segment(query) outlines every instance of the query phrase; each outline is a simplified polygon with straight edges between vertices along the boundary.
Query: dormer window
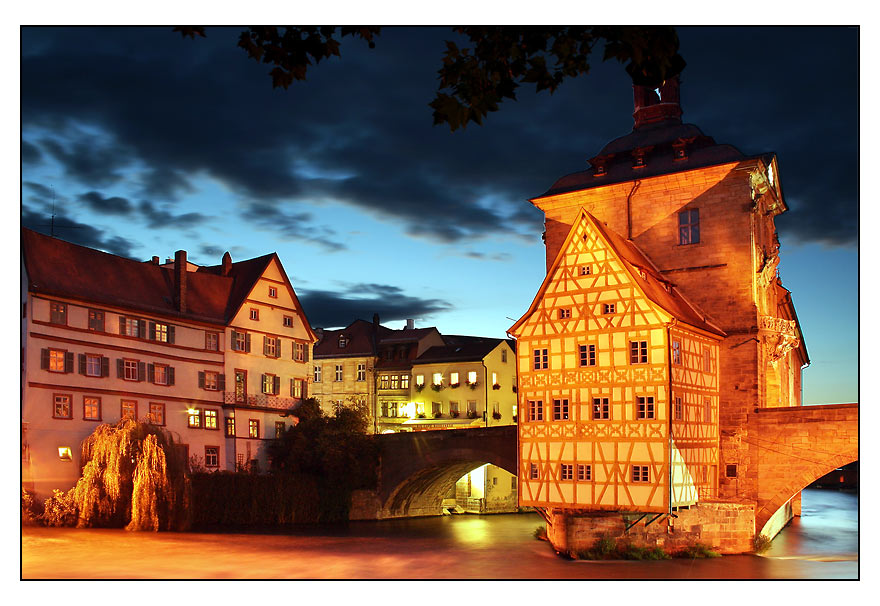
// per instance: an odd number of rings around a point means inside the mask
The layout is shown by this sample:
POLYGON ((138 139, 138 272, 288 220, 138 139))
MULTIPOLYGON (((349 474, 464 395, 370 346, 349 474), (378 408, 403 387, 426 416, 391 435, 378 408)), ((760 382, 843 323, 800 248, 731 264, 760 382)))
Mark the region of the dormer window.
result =
POLYGON ((682 141, 678 141, 672 144, 673 150, 673 160, 676 161, 686 160, 687 156, 686 143, 682 141))
POLYGON ((651 150, 651 147, 646 147, 644 148, 639 148, 635 149, 632 153, 633 161, 633 165, 633 169, 642 168, 646 166, 647 153, 651 150))
POLYGON ((347 338, 343 335, 339 335, 338 342, 338 347, 340 348, 344 348, 346 347, 348 342, 347 338))

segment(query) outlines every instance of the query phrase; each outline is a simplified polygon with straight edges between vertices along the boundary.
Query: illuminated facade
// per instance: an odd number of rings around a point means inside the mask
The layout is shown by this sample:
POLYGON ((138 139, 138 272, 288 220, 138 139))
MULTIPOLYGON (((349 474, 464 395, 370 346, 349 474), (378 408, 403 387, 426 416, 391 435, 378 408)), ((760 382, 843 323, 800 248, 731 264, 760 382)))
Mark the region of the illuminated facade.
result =
POLYGON ((207 469, 268 468, 263 445, 294 421, 289 411, 306 394, 310 351, 315 338, 278 257, 274 254, 235 263, 225 254, 219 266, 203 267, 187 262, 185 250, 176 252, 175 259, 160 265, 158 257, 143 263, 75 245, 22 229, 22 482, 44 498, 53 488, 68 489, 79 476, 80 443, 101 423, 114 423, 126 415, 166 427, 186 449, 192 461, 207 469))
POLYGON ((717 144, 695 126, 682 123, 677 79, 655 90, 634 86, 634 131, 611 142, 591 160, 589 169, 562 177, 546 193, 530 201, 545 213, 547 276, 529 310, 509 331, 516 339, 520 389, 520 504, 574 511, 607 510, 661 512, 707 499, 757 499, 757 464, 746 421, 753 408, 801 405, 801 369, 810 363, 789 292, 783 288, 777 271, 779 244, 773 219, 786 210, 775 155, 746 156, 731 146, 717 144))

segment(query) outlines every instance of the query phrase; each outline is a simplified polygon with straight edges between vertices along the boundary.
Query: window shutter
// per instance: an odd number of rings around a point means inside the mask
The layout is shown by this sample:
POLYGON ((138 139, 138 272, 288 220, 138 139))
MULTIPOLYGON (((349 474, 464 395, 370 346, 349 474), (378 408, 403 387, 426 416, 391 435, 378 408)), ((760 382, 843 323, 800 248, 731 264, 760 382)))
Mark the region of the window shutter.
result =
POLYGON ((307 397, 307 389, 308 381, 304 379, 303 381, 302 379, 302 399, 306 399, 307 397))
POLYGON ((293 397, 295 392, 294 387, 294 385, 295 379, 291 378, 290 381, 290 396, 293 397))
POLYGON ((246 354, 251 352, 251 334, 246 332, 245 337, 245 350, 246 354))
POLYGON ((138 338, 146 338, 147 328, 145 320, 138 320, 138 338))
POLYGON ((152 363, 148 363, 147 366, 147 379, 150 383, 154 383, 155 381, 155 377, 154 366, 152 363))
POLYGON ((74 356, 73 352, 65 352, 65 358, 64 369, 65 373, 70 373, 74 372, 74 356))
POLYGON ((168 343, 173 344, 175 339, 175 326, 173 325, 169 325, 167 329, 167 335, 168 343))
POLYGON ((202 389, 206 388, 205 387, 205 372, 203 371, 199 371, 198 374, 198 387, 202 389))
POLYGON ((79 374, 84 375, 86 374, 86 358, 85 354, 78 354, 78 365, 79 371, 78 369, 79 374))
POLYGON ((279 376, 275 376, 274 378, 273 376, 273 394, 277 395, 280 394, 280 378, 279 376))
POLYGON ((236 339, 237 333, 234 329, 231 332, 231 348, 233 351, 237 351, 237 343, 236 339))
POLYGON ((117 362, 117 378, 123 378, 124 376, 124 360, 118 357, 117 362))
POLYGON ((225 374, 220 373, 222 374, 218 374, 218 387, 219 391, 225 391, 225 374))
POLYGON ((174 377, 175 379, 174 367, 169 366, 166 371, 167 383, 169 385, 174 385, 174 377))
POLYGON ((143 362, 139 362, 137 363, 138 371, 138 381, 144 381, 145 379, 145 363, 143 362))
POLYGON ((309 362, 309 347, 307 343, 303 345, 304 353, 304 362, 309 362))
POLYGON ((268 356, 269 345, 268 347, 268 345, 270 337, 268 337, 264 335, 263 338, 263 351, 264 355, 268 356))
POLYGON ((148 324, 149 335, 149 339, 151 340, 155 340, 156 336, 156 328, 155 322, 150 321, 148 324))
POLYGON ((119 334, 124 336, 125 332, 125 317, 123 316, 119 316, 119 334))
POLYGON ((109 366, 110 358, 102 356, 101 361, 101 377, 109 377, 109 366))
POLYGON ((49 352, 48 348, 42 348, 41 351, 41 369, 48 369, 49 365, 49 352))
POLYGON ((266 390, 266 375, 262 373, 261 378, 261 392, 263 393, 267 393, 266 390))

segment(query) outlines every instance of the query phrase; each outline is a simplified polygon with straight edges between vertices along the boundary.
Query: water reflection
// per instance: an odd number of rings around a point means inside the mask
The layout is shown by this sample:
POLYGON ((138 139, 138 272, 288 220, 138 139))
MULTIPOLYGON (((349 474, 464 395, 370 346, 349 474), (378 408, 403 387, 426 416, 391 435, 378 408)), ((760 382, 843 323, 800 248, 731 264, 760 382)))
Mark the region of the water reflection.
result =
POLYGON ((390 579, 640 579, 857 578, 857 495, 813 490, 804 492, 803 517, 784 530, 764 557, 736 556, 705 560, 676 560, 657 562, 572 562, 557 557, 546 543, 533 539, 533 530, 543 522, 536 514, 443 517, 354 523, 329 529, 301 528, 286 534, 132 533, 117 530, 25 529, 22 538, 22 574, 24 578, 245 578, 390 579))

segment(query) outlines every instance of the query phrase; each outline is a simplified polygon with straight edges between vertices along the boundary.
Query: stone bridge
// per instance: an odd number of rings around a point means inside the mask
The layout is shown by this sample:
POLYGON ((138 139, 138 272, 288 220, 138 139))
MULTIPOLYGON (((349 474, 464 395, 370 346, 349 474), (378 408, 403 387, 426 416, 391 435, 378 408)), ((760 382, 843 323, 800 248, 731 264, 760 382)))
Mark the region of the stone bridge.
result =
POLYGON ((839 404, 778 408, 755 409, 754 415, 750 415, 748 436, 753 459, 757 459, 756 481, 757 503, 755 513, 755 531, 772 537, 779 529, 768 523, 776 512, 783 508, 804 488, 827 473, 858 459, 858 404, 839 404))
POLYGON ((380 444, 381 459, 378 496, 382 517, 440 515, 443 496, 451 490, 459 478, 475 468, 487 463, 500 467, 513 474, 517 474, 517 426, 509 426, 386 434, 376 436, 380 444))

